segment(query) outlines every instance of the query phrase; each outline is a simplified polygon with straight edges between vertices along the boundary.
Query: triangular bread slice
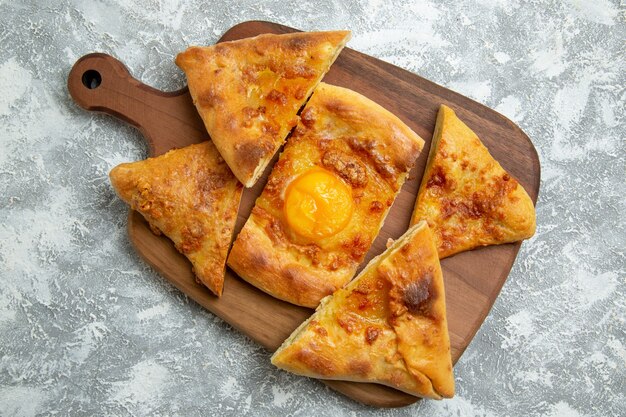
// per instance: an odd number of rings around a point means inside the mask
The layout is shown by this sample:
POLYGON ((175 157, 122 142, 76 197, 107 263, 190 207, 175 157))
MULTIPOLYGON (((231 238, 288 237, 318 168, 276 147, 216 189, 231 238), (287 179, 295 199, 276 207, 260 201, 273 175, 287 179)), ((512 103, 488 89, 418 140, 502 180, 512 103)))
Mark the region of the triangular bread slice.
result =
POLYGON ((110 180, 119 197, 144 216, 157 235, 161 232, 173 241, 177 249, 190 260, 197 278, 217 296, 222 294, 226 259, 234 228, 243 187, 232 173, 210 141, 170 151, 163 155, 142 161, 120 164, 110 172, 110 180))
POLYGON ((213 142, 237 178, 248 188, 254 185, 297 122, 297 114, 351 36, 349 31, 329 31, 325 32, 306 32, 277 35, 265 34, 240 40, 220 43, 207 47, 191 47, 177 56, 176 63, 186 74, 191 96, 213 142))
POLYGON ((454 396, 454 381, 447 324, 444 286, 441 268, 430 230, 424 221, 412 227, 383 253, 372 260, 360 274, 344 288, 325 298, 312 316, 295 330, 272 357, 272 364, 288 371, 309 377, 384 384, 417 396, 438 399, 454 396))
POLYGON ((263 192, 257 200, 251 214, 234 243, 227 262, 229 267, 251 284, 275 297, 301 306, 316 307, 321 300, 351 280, 379 232, 385 218, 423 147, 424 141, 401 120, 373 101, 355 91, 321 82, 301 113, 301 119, 273 168, 263 192))
POLYGON ((536 228, 535 210, 531 199, 522 186, 494 159, 475 133, 458 118, 452 109, 442 104, 439 111, 428 160, 412 217, 412 224, 425 219, 433 232, 440 258, 482 246, 513 242, 532 237, 536 228))

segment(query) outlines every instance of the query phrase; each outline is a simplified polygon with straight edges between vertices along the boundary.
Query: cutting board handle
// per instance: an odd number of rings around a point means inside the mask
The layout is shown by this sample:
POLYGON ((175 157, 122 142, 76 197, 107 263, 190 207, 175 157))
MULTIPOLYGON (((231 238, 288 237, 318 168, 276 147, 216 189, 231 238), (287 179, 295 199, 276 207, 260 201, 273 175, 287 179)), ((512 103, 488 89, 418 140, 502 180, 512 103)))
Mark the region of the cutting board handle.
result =
POLYGON ((164 92, 151 87, 134 78, 124 64, 112 56, 101 53, 91 53, 80 58, 73 66, 68 77, 68 89, 72 97, 78 105, 86 110, 107 113, 127 122, 140 130, 146 139, 151 156, 159 155, 176 146, 182 136, 195 142, 208 139, 208 135, 201 120, 193 107, 187 88, 172 92, 164 92), (186 121, 187 125, 183 132, 179 128, 181 119, 186 121))

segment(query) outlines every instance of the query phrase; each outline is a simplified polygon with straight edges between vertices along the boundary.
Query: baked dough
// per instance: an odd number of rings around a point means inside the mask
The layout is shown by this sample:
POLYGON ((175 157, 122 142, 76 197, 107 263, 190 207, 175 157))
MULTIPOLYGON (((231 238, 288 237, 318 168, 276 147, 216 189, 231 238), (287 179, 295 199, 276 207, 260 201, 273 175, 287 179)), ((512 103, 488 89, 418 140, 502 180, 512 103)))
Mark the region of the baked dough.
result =
POLYGON ((433 231, 440 258, 482 246, 514 242, 531 237, 535 231, 536 223, 533 203, 523 187, 494 159, 475 133, 463 123, 449 107, 442 105, 439 111, 428 160, 412 217, 412 224, 425 219, 433 231))
POLYGON ((341 287, 352 278, 377 235, 387 213, 423 146, 423 140, 394 115, 360 94, 347 89, 321 83, 301 114, 301 120, 288 141, 243 229, 238 236, 229 255, 228 264, 240 277, 275 297, 301 306, 316 307, 321 299, 341 287), (294 209, 285 203, 301 205, 294 209), (309 226, 309 233, 300 233, 309 226), (301 194, 292 198, 292 192, 301 194))
POLYGON ((236 179, 211 142, 207 141, 170 151, 163 155, 142 161, 118 165, 110 173, 111 182, 117 194, 135 210, 142 214, 157 234, 163 233, 173 241, 177 249, 190 260, 197 278, 217 296, 222 295, 225 263, 232 236, 243 187, 236 179))
POLYGON ((446 314, 444 284, 436 248, 430 230, 424 221, 414 226, 382 254, 372 260, 360 274, 344 288, 324 299, 314 314, 293 332, 272 357, 272 363, 278 367, 297 374, 316 378, 333 379, 384 384, 417 396, 438 399, 454 396, 454 385, 446 314))
POLYGON ((186 74, 191 96, 211 138, 236 177, 247 187, 254 185, 297 121, 297 114, 321 79, 328 70, 350 37, 350 31, 331 31, 327 32, 306 32, 277 35, 267 34, 240 40, 220 43, 210 47, 191 47, 177 56, 176 63, 186 74))

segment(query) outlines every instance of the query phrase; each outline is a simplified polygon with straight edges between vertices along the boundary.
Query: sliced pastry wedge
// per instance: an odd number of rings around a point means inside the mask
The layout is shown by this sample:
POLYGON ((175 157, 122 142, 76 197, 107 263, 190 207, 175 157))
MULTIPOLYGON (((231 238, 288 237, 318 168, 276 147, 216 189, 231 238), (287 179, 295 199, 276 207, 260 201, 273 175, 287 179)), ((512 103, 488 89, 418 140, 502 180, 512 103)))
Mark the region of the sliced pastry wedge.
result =
POLYGON ((338 55, 350 37, 350 31, 329 31, 325 32, 303 32, 278 35, 266 34, 240 40, 220 43, 206 47, 191 47, 177 56, 176 63, 186 74, 191 96, 213 142, 237 178, 248 188, 254 185, 297 121, 297 114, 338 55))
POLYGON ((278 367, 297 374, 315 378, 380 383, 417 396, 438 399, 454 396, 454 382, 446 315, 444 284, 436 248, 426 222, 420 222, 412 227, 383 253, 372 260, 358 276, 345 287, 325 298, 312 316, 295 330, 272 357, 272 363, 278 367))
POLYGON ((321 82, 301 114, 301 119, 273 168, 267 183, 243 229, 238 235, 228 259, 228 264, 240 277, 273 296, 298 305, 316 308, 320 300, 345 284, 352 278, 376 237, 390 207, 394 201, 423 146, 423 140, 399 119, 384 108, 356 92, 321 82))
POLYGON ((208 141, 179 149, 172 150, 163 155, 142 161, 118 165, 110 173, 110 180, 119 197, 140 213, 149 223, 153 231, 158 234, 162 233, 172 240, 178 250, 188 258, 192 265, 197 279, 218 296, 222 295, 226 258, 232 237, 243 187, 234 176, 212 143, 208 141))
POLYGON ((519 241, 533 236, 536 227, 535 210, 531 199, 524 189, 492 156, 475 133, 458 118, 452 109, 442 104, 439 111, 428 160, 412 216, 412 224, 425 219, 433 232, 440 259, 478 247, 519 241))

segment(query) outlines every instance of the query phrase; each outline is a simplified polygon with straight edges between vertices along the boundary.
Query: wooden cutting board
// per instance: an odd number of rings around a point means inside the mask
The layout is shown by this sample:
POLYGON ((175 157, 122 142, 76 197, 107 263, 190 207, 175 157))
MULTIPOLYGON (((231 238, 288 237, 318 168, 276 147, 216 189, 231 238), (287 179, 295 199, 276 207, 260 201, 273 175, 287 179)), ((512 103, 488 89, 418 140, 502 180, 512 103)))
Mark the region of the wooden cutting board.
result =
MULTIPOLYGON (((476 132, 503 167, 516 177, 536 203, 540 180, 540 167, 537 153, 528 137, 517 126, 500 114, 472 100, 395 66, 346 48, 324 78, 325 82, 350 88, 368 97, 397 115, 426 141, 426 145, 363 264, 384 250, 387 239, 400 237, 407 229, 426 161, 438 108, 443 103, 453 108, 461 119, 476 132)), ((68 88, 73 98, 83 109, 111 114, 138 128, 147 140, 151 157, 175 148, 210 139, 186 89, 168 93, 154 89, 133 78, 123 64, 111 56, 95 53, 80 58, 69 73, 68 88)), ((202 286, 196 283, 189 262, 178 252, 167 238, 154 235, 141 215, 131 210, 128 220, 128 233, 133 244, 141 256, 175 286, 197 302, 271 351, 276 350, 295 328, 311 314, 312 310, 292 305, 273 298, 240 279, 231 270, 227 271, 223 296, 218 299, 202 286)), ((508 275, 520 247, 519 243, 483 248, 453 256, 442 261, 446 292, 446 300, 453 363, 457 362, 489 312, 508 275)), ((404 406, 415 402, 418 398, 381 385, 335 381, 323 381, 330 387, 362 403, 382 407, 404 406)), ((239 24, 225 33, 220 41, 234 40, 264 33, 288 33, 296 30, 270 22, 252 21, 239 24)), ((265 183, 272 165, 255 187, 244 191, 236 229, 236 233, 241 229, 265 183)))

